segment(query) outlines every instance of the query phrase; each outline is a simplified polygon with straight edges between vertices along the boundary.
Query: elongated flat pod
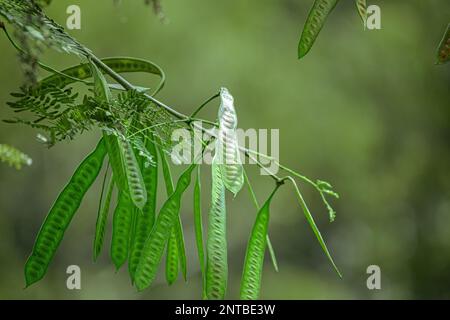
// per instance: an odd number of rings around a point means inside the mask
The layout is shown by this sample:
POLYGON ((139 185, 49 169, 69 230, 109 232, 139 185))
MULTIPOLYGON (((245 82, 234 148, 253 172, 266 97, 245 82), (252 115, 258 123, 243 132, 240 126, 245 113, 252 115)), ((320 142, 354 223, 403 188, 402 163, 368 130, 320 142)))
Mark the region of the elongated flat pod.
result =
POLYGON ((93 258, 95 262, 96 261, 102 249, 104 238, 107 220, 110 208, 110 205, 114 188, 114 183, 113 176, 111 176, 107 189, 107 192, 105 200, 103 204, 100 203, 100 209, 97 217, 95 234, 94 241, 94 254, 93 258))
POLYGON ((227 287, 228 268, 227 259, 226 221, 225 188, 222 177, 221 171, 218 165, 213 161, 212 168, 212 180, 211 203, 208 219, 207 242, 206 287, 206 297, 209 299, 224 299, 227 287))
POLYGON ((180 265, 181 272, 185 281, 187 281, 187 260, 185 250, 185 245, 183 229, 182 224, 181 217, 179 214, 177 219, 173 228, 172 231, 175 235, 175 237, 177 245, 177 250, 178 258, 180 265))
POLYGON ((126 262, 129 252, 131 227, 132 225, 132 214, 135 207, 134 206, 127 192, 123 191, 119 191, 119 198, 114 212, 111 248, 110 252, 111 258, 117 270, 126 262))
MULTIPOLYGON (((268 234, 266 238, 268 250, 271 258, 272 264, 276 272, 277 271, 278 273, 278 264, 274 248, 273 247, 269 236, 268 234)), ((248 177, 245 170, 244 171, 244 175, 245 181, 247 184, 249 192, 252 198, 254 204, 258 212, 259 212, 260 208, 255 193, 248 177)))
MULTIPOLYGON (((115 178, 117 187, 124 192, 128 189, 128 185, 126 180, 126 176, 120 153, 119 143, 117 135, 107 133, 106 131, 103 131, 103 136, 108 154, 109 162, 112 168, 113 174, 115 178)), ((109 103, 112 101, 112 95, 106 80, 104 76, 94 62, 90 62, 88 66, 94 81, 94 91, 96 98, 102 101, 109 103)))
MULTIPOLYGON (((166 268, 166 279, 169 284, 173 283, 178 275, 178 263, 180 266, 185 281, 187 278, 187 266, 183 231, 182 226, 181 218, 179 215, 172 231, 168 241, 172 243, 167 245, 166 268), (177 246, 172 245, 176 242, 177 246)), ((170 197, 174 191, 171 170, 163 149, 159 148, 163 172, 163 176, 165 181, 167 196, 170 197)))
POLYGON ((129 141, 123 136, 118 139, 122 161, 123 166, 126 174, 129 193, 131 198, 133 202, 136 207, 142 210, 147 201, 147 193, 143 179, 142 174, 133 149, 129 141))
MULTIPOLYGON (((127 57, 116 57, 112 58, 105 58, 100 60, 117 73, 134 73, 141 72, 154 74, 160 77, 160 82, 153 92, 154 95, 163 88, 165 81, 165 75, 163 70, 156 64, 150 61, 127 57)), ((74 78, 84 80, 92 77, 92 70, 89 63, 85 63, 63 70, 62 73, 74 78)), ((64 87, 75 82, 75 80, 59 74, 54 74, 40 81, 38 85, 42 86, 53 85, 59 87, 64 87)))
POLYGON ((216 141, 216 149, 215 160, 219 165, 223 182, 226 188, 235 195, 239 192, 243 185, 244 181, 242 162, 240 158, 238 142, 236 131, 237 125, 237 117, 234 106, 234 99, 226 88, 221 88, 220 92, 221 102, 218 115, 219 123, 218 139, 216 141))
POLYGON ((174 191, 174 187, 173 182, 170 166, 166 157, 165 151, 161 149, 163 148, 158 148, 159 154, 161 159, 161 163, 163 174, 167 196, 170 197, 174 191))
MULTIPOLYGON (((166 248, 166 252, 165 275, 166 281, 169 285, 173 284, 178 276, 179 268, 179 253, 176 235, 175 236, 176 229, 173 227, 170 233, 167 244, 166 248)), ((170 167, 163 149, 159 148, 159 153, 160 153, 163 172, 167 196, 170 197, 174 190, 173 181, 171 172, 170 167)))
POLYGON ((437 55, 437 63, 440 64, 447 63, 450 59, 450 23, 449 25, 448 23, 447 28, 439 45, 437 55))
POLYGON ((166 256, 165 275, 168 285, 172 285, 176 280, 178 278, 179 268, 178 251, 178 247, 176 235, 173 227, 167 243, 166 256))
POLYGON ((275 193, 279 186, 274 190, 259 211, 253 227, 247 247, 241 284, 240 294, 240 298, 244 300, 255 300, 259 298, 261 284, 262 272, 264 260, 264 255, 266 248, 268 231, 268 227, 270 216, 270 204, 275 193))
POLYGON ((158 158, 156 148, 153 142, 149 139, 146 144, 146 147, 154 161, 154 165, 144 166, 146 165, 141 166, 142 173, 147 195, 147 201, 143 209, 141 214, 136 215, 133 243, 131 245, 131 249, 129 261, 129 272, 132 279, 134 281, 135 272, 140 259, 145 242, 151 231, 155 221, 156 198, 157 194, 158 176, 158 158))
POLYGON ((97 177, 101 169, 106 153, 104 142, 101 139, 94 151, 83 160, 76 170, 69 182, 59 195, 47 216, 37 236, 32 252, 25 265, 25 274, 26 286, 33 284, 43 278, 53 257, 75 213, 79 207, 85 194, 97 177))
POLYGON ((112 100, 112 94, 110 90, 106 80, 104 76, 96 65, 96 64, 91 61, 89 65, 94 82, 94 92, 97 99, 110 103, 112 100))
POLYGON ((135 276, 135 283, 139 291, 142 290, 150 286, 154 279, 159 266, 164 249, 170 235, 170 231, 174 225, 179 214, 181 203, 181 199, 183 194, 190 184, 191 180, 191 174, 196 165, 192 164, 181 174, 174 192, 172 194, 163 205, 160 211, 154 226, 148 238, 145 243, 141 258, 138 265, 135 276))
POLYGON ((115 183, 119 190, 128 192, 128 186, 127 179, 124 168, 122 162, 120 149, 118 140, 117 136, 103 132, 103 139, 105 142, 106 150, 107 148, 108 159, 111 166, 115 183))
POLYGON ((364 24, 364 28, 366 27, 367 15, 367 1, 365 0, 355 0, 356 7, 359 15, 364 24))
POLYGON ((337 4, 339 0, 315 0, 315 1, 310 11, 306 22, 299 42, 298 51, 298 57, 299 59, 306 55, 309 52, 317 37, 323 27, 328 16, 337 4))
POLYGON ((203 234, 202 214, 201 205, 201 182, 200 167, 198 167, 196 180, 194 190, 194 198, 193 202, 194 206, 194 223, 196 243, 199 261, 202 279, 202 297, 206 299, 206 282, 205 259, 204 251, 203 234))

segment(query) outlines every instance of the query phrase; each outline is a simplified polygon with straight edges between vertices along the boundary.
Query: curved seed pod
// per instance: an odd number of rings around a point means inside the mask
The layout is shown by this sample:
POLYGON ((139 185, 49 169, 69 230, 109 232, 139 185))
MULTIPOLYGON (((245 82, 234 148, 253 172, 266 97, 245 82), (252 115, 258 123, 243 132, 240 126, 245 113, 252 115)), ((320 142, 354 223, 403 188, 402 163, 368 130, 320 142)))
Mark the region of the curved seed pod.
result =
POLYGON ((314 4, 310 11, 302 33, 299 44, 298 49, 298 57, 299 59, 306 55, 310 50, 322 28, 328 16, 334 8, 339 0, 315 0, 314 4))
POLYGON ((447 63, 450 59, 450 25, 449 23, 442 39, 438 48, 437 57, 437 63, 440 64, 447 63))
MULTIPOLYGON (((173 227, 170 233, 166 249, 166 258, 165 275, 167 283, 170 285, 174 283, 178 275, 179 259, 177 243, 175 233, 175 228, 173 227)), ((163 150, 159 147, 159 153, 160 153, 164 179, 167 195, 169 198, 173 193, 174 189, 171 171, 170 167, 165 154, 163 150)))
POLYGON ((132 223, 132 213, 135 208, 127 192, 119 191, 119 198, 114 212, 113 223, 112 237, 111 246, 111 257, 114 264, 117 270, 123 265, 128 257, 130 236, 131 229, 132 223))
MULTIPOLYGON (((267 245, 270 257, 271 257, 272 264, 276 272, 280 271, 278 270, 278 264, 275 252, 270 239, 269 235, 266 236, 267 245)), ((260 208, 255 193, 248 177, 245 170, 244 171, 244 175, 245 181, 248 187, 248 190, 252 198, 254 204, 258 212, 259 212, 260 208)))
POLYGON ((158 179, 158 166, 157 168, 158 158, 155 145, 151 140, 147 140, 146 147, 153 159, 155 164, 147 166, 141 166, 143 175, 143 179, 147 193, 147 201, 143 209, 141 214, 136 215, 136 217, 134 232, 134 237, 131 248, 129 263, 129 272, 132 279, 134 281, 135 272, 140 259, 145 242, 150 233, 155 221, 155 214, 158 179))
POLYGON ((94 82, 94 92, 96 97, 102 101, 111 102, 112 98, 112 95, 107 83, 107 82, 104 76, 101 72, 96 65, 96 64, 91 61, 90 62, 90 67, 92 75, 94 82))
POLYGON ((95 262, 96 261, 101 251, 103 245, 106 225, 109 212, 112 195, 114 188, 114 183, 113 176, 111 176, 108 187, 107 188, 107 192, 105 200, 102 206, 101 202, 96 223, 96 227, 94 241, 94 254, 93 258, 95 262))
POLYGON ((128 190, 127 180, 122 163, 122 159, 121 158, 119 145, 117 136, 103 132, 103 138, 107 151, 109 162, 111 166, 115 183, 119 190, 124 191, 128 190))
POLYGON ((85 194, 97 177, 101 169, 106 152, 103 140, 100 140, 95 150, 86 158, 82 162, 77 169, 69 182, 59 195, 47 216, 40 230, 35 242, 32 252, 25 265, 25 278, 27 287, 43 278, 52 259, 64 235, 65 231, 69 225, 85 194))
POLYGON ((265 249, 266 249, 268 230, 268 225, 270 216, 269 207, 272 199, 279 186, 277 186, 259 211, 251 233, 247 248, 241 284, 240 294, 240 298, 246 300, 254 300, 258 299, 260 290, 265 249))
MULTIPOLYGON (((172 280, 168 280, 174 278, 174 274, 167 274, 169 271, 176 272, 175 280, 178 274, 178 264, 180 265, 185 282, 187 278, 187 268, 184 239, 181 219, 178 215, 176 223, 172 229, 171 234, 168 241, 176 242, 177 246, 167 244, 166 268, 166 279, 169 284, 172 280), (172 268, 168 269, 170 265, 171 267, 176 265, 177 267, 172 268)), ((161 157, 161 161, 163 170, 163 174, 165 181, 167 195, 169 198, 172 194, 174 189, 173 184, 171 170, 164 151, 160 148, 159 151, 161 157)))
POLYGON ((221 102, 218 115, 219 123, 218 139, 216 141, 216 156, 215 154, 216 163, 220 164, 220 169, 225 187, 235 195, 239 192, 242 187, 244 182, 243 169, 240 157, 236 131, 237 125, 237 117, 234 106, 234 99, 226 88, 221 88, 220 92, 221 102))
POLYGON ((136 233, 136 229, 137 217, 142 215, 142 210, 141 210, 133 205, 132 204, 131 216, 131 220, 129 234, 128 239, 128 250, 127 248, 128 255, 127 260, 128 258, 128 271, 130 275, 131 282, 133 285, 134 280, 133 276, 130 271, 131 266, 130 262, 131 256, 131 250, 133 249, 135 241, 136 233))
POLYGON ((194 189, 194 222, 196 243, 197 249, 202 278, 202 295, 205 299, 206 297, 205 269, 204 245, 203 240, 203 227, 202 223, 201 200, 201 184, 200 167, 198 167, 197 173, 197 177, 194 189))
MULTIPOLYGON (((143 72, 158 75, 161 79, 159 85, 157 86, 152 94, 153 95, 160 91, 163 87, 165 83, 165 75, 163 70, 159 66, 152 62, 140 59, 125 57, 117 57, 113 58, 105 58, 100 60, 117 73, 128 73, 143 72)), ((81 64, 64 70, 60 72, 74 78, 82 80, 89 79, 92 75, 92 70, 89 62, 85 64, 81 64)), ((55 74, 46 78, 39 82, 39 85, 44 87, 49 85, 54 86, 63 87, 75 82, 75 80, 59 74, 55 74)))
POLYGON ((142 174, 131 144, 127 141, 125 137, 121 137, 118 139, 120 148, 122 161, 125 171, 127 178, 129 193, 133 202, 137 208, 142 209, 147 201, 147 193, 143 179, 142 174))
POLYGON ((212 168, 212 194, 211 207, 208 218, 207 243, 206 287, 206 295, 208 299, 224 299, 227 286, 227 276, 228 272, 227 257, 226 224, 225 188, 223 183, 221 171, 217 164, 213 161, 212 168))
POLYGON ((173 181, 171 172, 170 167, 168 161, 164 152, 165 151, 160 148, 158 148, 159 153, 161 160, 162 167, 166 190, 167 196, 170 197, 174 191, 173 181))
POLYGON ((171 285, 175 282, 178 276, 179 269, 178 256, 178 252, 177 241, 175 233, 173 228, 167 243, 166 268, 165 273, 167 284, 171 285))
POLYGON ((364 28, 366 27, 367 13, 367 1, 365 0, 355 0, 355 5, 356 3, 357 10, 363 22, 364 26, 364 28))
POLYGON ((183 277, 184 280, 187 281, 187 262, 185 250, 185 244, 181 218, 179 214, 172 231, 173 234, 174 232, 177 245, 177 252, 181 270, 183 277))
MULTIPOLYGON (((116 183, 120 191, 125 191, 128 189, 126 178, 120 154, 119 142, 117 136, 107 133, 103 130, 103 136, 108 154, 109 159, 116 182, 116 183)), ((112 95, 109 88, 104 75, 100 71, 98 67, 91 61, 88 66, 94 80, 94 86, 95 96, 99 99, 108 102, 112 101, 112 95)))
POLYGON ((191 173, 196 165, 192 164, 183 172, 179 179, 175 190, 171 196, 166 201, 162 207, 152 230, 145 244, 135 275, 135 284, 140 291, 148 287, 154 279, 160 263, 164 248, 170 236, 170 232, 178 217, 181 203, 181 198, 183 194, 188 187, 191 181, 191 173))

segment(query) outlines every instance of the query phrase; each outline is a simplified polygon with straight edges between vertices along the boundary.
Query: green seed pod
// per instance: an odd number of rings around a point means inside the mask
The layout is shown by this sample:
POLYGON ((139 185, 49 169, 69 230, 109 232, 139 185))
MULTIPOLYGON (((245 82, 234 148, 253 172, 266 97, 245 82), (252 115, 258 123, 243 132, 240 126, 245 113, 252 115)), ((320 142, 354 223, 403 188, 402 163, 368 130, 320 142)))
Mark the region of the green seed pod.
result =
POLYGON ((156 198, 157 194, 158 176, 158 158, 156 148, 154 144, 151 140, 148 140, 146 144, 147 149, 153 158, 154 164, 149 166, 141 165, 142 175, 143 173, 143 179, 147 193, 147 201, 141 213, 136 215, 135 218, 134 237, 131 245, 131 249, 129 261, 129 272, 132 280, 134 281, 135 272, 140 259, 145 242, 151 231, 155 221, 156 198))
POLYGON ((130 241, 130 237, 132 222, 132 213, 135 208, 127 192, 121 191, 119 193, 119 198, 114 212, 112 237, 111 246, 111 258, 117 270, 125 263, 128 257, 130 241))
POLYGON ((166 268, 165 272, 167 284, 171 285, 175 282, 178 276, 179 270, 178 253, 177 240, 175 232, 171 232, 167 244, 166 268))
POLYGON ((194 208, 194 223, 196 243, 198 254, 199 261, 202 277, 202 297, 206 298, 206 282, 205 257, 204 253, 203 232, 202 216, 201 205, 201 184, 200 167, 198 167, 196 181, 194 189, 194 202, 193 200, 194 208))
MULTIPOLYGON (((184 239, 181 221, 181 217, 179 215, 171 232, 169 239, 169 243, 167 245, 166 268, 166 279, 169 284, 172 284, 178 276, 178 266, 180 266, 185 280, 187 279, 187 267, 185 249, 184 239)), ((159 147, 159 152, 161 160, 167 195, 169 198, 174 191, 171 170, 165 154, 163 150, 159 147)))
POLYGON ((266 249, 268 230, 268 226, 270 215, 269 209, 271 201, 278 187, 278 185, 259 211, 248 243, 245 260, 241 284, 240 298, 246 300, 254 300, 258 299, 260 292, 264 255, 266 249))
POLYGON ((103 204, 100 203, 100 206, 96 223, 96 227, 94 241, 94 261, 96 261, 102 249, 104 238, 107 220, 109 212, 112 195, 114 188, 114 181, 112 176, 110 180, 107 188, 107 192, 105 200, 103 204))
POLYGON ((85 194, 97 177, 101 169, 106 153, 106 149, 103 140, 100 140, 95 150, 86 158, 82 162, 76 170, 70 181, 62 191, 48 214, 40 230, 35 242, 32 252, 25 265, 25 278, 27 287, 43 278, 54 255, 75 213, 79 207, 85 194))
POLYGON ((174 225, 179 214, 181 203, 181 197, 190 184, 191 180, 191 173, 196 165, 192 164, 181 174, 174 192, 166 201, 163 205, 160 211, 154 226, 145 244, 140 261, 135 274, 135 284, 140 291, 150 286, 154 279, 160 263, 164 249, 169 238, 171 230, 174 225))
POLYGON ((143 179, 142 174, 133 149, 130 143, 126 139, 125 137, 121 137, 118 139, 121 153, 122 163, 125 170, 130 195, 134 205, 142 210, 147 201, 147 193, 143 179))
POLYGON ((227 254, 226 227, 225 187, 222 178, 221 171, 217 164, 212 163, 212 194, 211 207, 208 218, 207 243, 206 285, 206 295, 208 299, 224 299, 227 286, 227 277, 228 273, 227 254))
POLYGON ((311 9, 303 30, 299 44, 298 49, 298 57, 299 59, 306 55, 309 52, 317 37, 325 23, 326 19, 331 12, 334 8, 339 0, 315 0, 312 8, 311 9))
MULTIPOLYGON (((117 57, 115 58, 108 58, 102 59, 102 62, 117 73, 134 73, 141 72, 154 74, 160 77, 160 83, 155 89, 152 94, 155 94, 163 88, 165 81, 165 75, 163 71, 159 66, 152 62, 140 59, 124 57, 117 57)), ((92 71, 91 63, 85 63, 64 70, 60 72, 73 78, 69 78, 60 74, 54 74, 42 80, 38 85, 43 87, 48 86, 64 87, 75 82, 75 79, 85 80, 93 76, 92 71)))

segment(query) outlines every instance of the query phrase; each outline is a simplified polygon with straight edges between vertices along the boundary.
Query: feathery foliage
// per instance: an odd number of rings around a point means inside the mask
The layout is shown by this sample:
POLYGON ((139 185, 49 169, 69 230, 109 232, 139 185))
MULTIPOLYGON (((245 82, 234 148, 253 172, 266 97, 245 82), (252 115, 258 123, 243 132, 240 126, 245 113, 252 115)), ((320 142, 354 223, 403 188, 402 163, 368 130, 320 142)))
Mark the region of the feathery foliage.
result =
POLYGON ((23 165, 28 165, 28 166, 32 164, 32 159, 27 155, 15 148, 9 145, 4 144, 0 144, 0 162, 7 163, 9 166, 14 167, 18 170, 22 168, 23 165))
MULTIPOLYGON (((194 194, 194 214, 196 241, 203 283, 202 298, 221 299, 226 298, 228 273, 227 252, 227 227, 226 194, 227 190, 236 195, 243 187, 245 175, 239 152, 250 158, 254 156, 269 157, 239 146, 236 135, 237 119, 233 95, 224 87, 188 116, 158 101, 155 96, 163 87, 166 78, 163 70, 154 63, 140 59, 119 57, 99 59, 89 50, 67 34, 62 28, 44 14, 40 6, 47 5, 52 1, 34 1, 0 0, 0 14, 13 26, 18 45, 2 25, 7 38, 20 54, 29 59, 33 73, 20 91, 12 94, 14 101, 7 103, 18 116, 5 122, 27 125, 39 130, 40 140, 50 147, 61 141, 75 139, 85 132, 97 129, 103 133, 96 148, 80 165, 52 207, 36 239, 34 247, 25 267, 25 275, 27 287, 44 277, 64 235, 84 196, 98 176, 105 158, 112 173, 107 168, 103 181, 94 240, 94 260, 98 258, 102 248, 109 211, 115 188, 118 194, 113 217, 111 249, 111 259, 117 269, 127 263, 131 280, 138 290, 143 290, 152 285, 167 247, 167 260, 166 276, 170 285, 177 280, 179 269, 187 279, 185 245, 180 215, 183 195, 191 184, 192 173, 197 166, 196 161, 188 166, 180 176, 175 187, 172 183, 170 164, 166 157, 172 149, 172 133, 177 129, 183 128, 192 132, 198 128, 194 121, 199 120, 218 128, 217 132, 202 128, 202 154, 211 142, 216 147, 212 167, 211 197, 207 235, 203 241, 201 202, 200 171, 197 172, 194 194), (46 65, 39 60, 39 54, 44 47, 75 54, 84 59, 82 64, 60 71, 46 65), (160 77, 160 83, 152 89, 130 84, 121 74, 127 72, 143 72, 160 77), (217 122, 196 117, 200 110, 217 97, 221 98, 217 122), (162 170, 166 183, 167 195, 158 215, 155 214, 159 166, 162 170), (37 66, 52 74, 39 81, 34 77, 37 66), (112 79, 112 83, 107 82, 105 75, 112 79)), ((269 207, 273 193, 259 211, 250 239, 243 275, 242 298, 255 299, 259 296, 264 254, 267 245, 277 270, 275 255, 267 234, 269 223, 269 207)), ((294 184, 297 197, 308 221, 323 250, 335 269, 340 275, 293 177, 281 177, 269 172, 278 189, 287 179, 294 184)), ((307 36, 306 47, 302 44, 304 54, 309 50, 335 1, 319 1, 315 9, 323 11, 324 2, 328 11, 313 15, 307 36), (321 24, 316 25, 318 16, 321 24)), ((333 221, 335 214, 325 195, 337 196, 329 183, 322 181, 313 182, 295 171, 280 165, 282 169, 313 186, 320 194, 333 221)), ((29 162, 19 151, 14 154, 5 152, 13 149, 0 145, 0 160, 16 165, 29 162)), ((160 12, 160 0, 146 1, 153 4, 156 12, 160 12)), ((253 198, 256 198, 247 179, 253 198)), ((262 163, 255 161, 262 168, 262 163)))

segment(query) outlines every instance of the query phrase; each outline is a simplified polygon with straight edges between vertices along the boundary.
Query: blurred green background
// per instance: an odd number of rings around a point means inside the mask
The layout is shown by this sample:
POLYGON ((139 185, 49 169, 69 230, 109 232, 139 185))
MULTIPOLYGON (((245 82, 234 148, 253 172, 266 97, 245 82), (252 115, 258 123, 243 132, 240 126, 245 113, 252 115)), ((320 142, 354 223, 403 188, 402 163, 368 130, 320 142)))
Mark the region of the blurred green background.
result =
MULTIPOLYGON (((244 1, 216 0, 162 1, 167 21, 163 24, 141 0, 126 0, 115 6, 112 0, 83 1, 57 0, 46 12, 59 22, 65 23, 67 5, 78 4, 82 10, 82 29, 69 32, 99 56, 127 55, 153 60, 165 69, 169 80, 159 99, 187 114, 222 85, 228 87, 235 97, 241 128, 280 128, 280 161, 310 177, 329 180, 342 197, 333 203, 338 217, 332 225, 317 193, 305 184, 301 189, 344 276, 341 281, 334 273, 307 224, 290 186, 284 186, 273 201, 270 234, 279 259, 280 271, 275 273, 267 256, 263 275, 262 299, 369 299, 450 298, 450 229, 449 65, 434 66, 436 48, 448 22, 450 3, 444 0, 367 1, 381 6, 382 30, 364 31, 352 1, 340 1, 311 51, 301 62, 296 59, 297 43, 312 0, 244 1), (382 290, 367 290, 366 267, 373 264, 381 266, 382 290)), ((67 232, 46 277, 34 286, 24 290, 23 267, 39 228, 49 208, 79 162, 95 145, 99 132, 87 133, 74 141, 63 142, 48 150, 35 140, 37 131, 17 125, 1 124, 0 142, 16 146, 33 157, 33 165, 18 171, 0 163, 0 298, 107 299, 201 299, 201 285, 193 232, 191 190, 185 195, 182 213, 187 245, 189 279, 167 287, 162 271, 155 286, 139 294, 131 285, 125 268, 116 273, 110 260, 107 246, 97 264, 92 262, 92 246, 98 202, 99 180, 88 194, 67 232), (66 289, 66 267, 72 264, 80 265, 82 272, 82 291, 66 289)), ((230 280, 228 298, 237 298, 246 243, 256 214, 246 190, 235 199, 229 198, 228 212, 230 280)), ((10 92, 17 90, 23 80, 16 54, 5 38, 0 37, 0 119, 13 115, 6 105, 10 92)), ((260 203, 269 194, 273 182, 252 169, 252 178, 260 203)), ((72 56, 48 53, 42 59, 53 66, 64 67, 80 62, 72 56)), ((203 212, 207 213, 209 192, 205 190, 203 212)), ((204 116, 214 117, 218 109, 211 106, 204 116)), ((146 76, 132 78, 145 86, 146 76)), ((205 166, 204 188, 208 189, 207 170, 205 166)))

